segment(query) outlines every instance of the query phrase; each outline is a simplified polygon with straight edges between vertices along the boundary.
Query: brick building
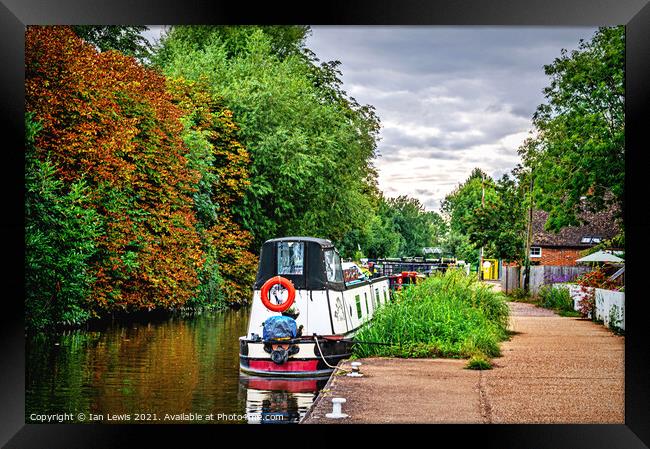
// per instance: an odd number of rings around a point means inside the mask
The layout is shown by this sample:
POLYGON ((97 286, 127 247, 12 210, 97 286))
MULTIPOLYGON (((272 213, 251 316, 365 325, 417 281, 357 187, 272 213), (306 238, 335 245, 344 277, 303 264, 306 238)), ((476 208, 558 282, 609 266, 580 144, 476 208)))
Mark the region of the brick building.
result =
POLYGON ((620 229, 615 220, 614 209, 597 213, 585 212, 580 217, 587 223, 581 226, 571 226, 563 228, 557 233, 545 231, 544 226, 548 216, 547 212, 538 210, 533 212, 532 232, 533 232, 530 256, 531 264, 542 265, 562 265, 567 266, 576 265, 576 259, 581 257, 580 252, 601 242, 610 239, 619 233, 620 229))

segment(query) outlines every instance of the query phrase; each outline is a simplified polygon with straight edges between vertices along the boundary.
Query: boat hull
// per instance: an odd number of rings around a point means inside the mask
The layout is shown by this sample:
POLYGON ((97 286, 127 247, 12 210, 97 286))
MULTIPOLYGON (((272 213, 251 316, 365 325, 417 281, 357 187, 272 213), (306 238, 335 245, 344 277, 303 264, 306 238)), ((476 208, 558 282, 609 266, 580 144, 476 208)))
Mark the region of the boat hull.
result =
POLYGON ((304 393, 308 393, 317 394, 319 390, 323 388, 328 379, 320 377, 310 378, 267 377, 247 375, 243 372, 240 376, 240 384, 247 389, 251 390, 275 392, 304 393))
POLYGON ((265 343, 261 341, 250 341, 241 336, 240 341, 240 370, 244 373, 251 375, 265 377, 304 378, 309 377, 313 378, 330 376, 335 366, 342 360, 350 357, 353 343, 339 339, 335 339, 320 338, 317 346, 314 340, 310 339, 293 343, 299 350, 288 358, 286 362, 278 364, 273 361, 270 354, 264 350, 265 343))

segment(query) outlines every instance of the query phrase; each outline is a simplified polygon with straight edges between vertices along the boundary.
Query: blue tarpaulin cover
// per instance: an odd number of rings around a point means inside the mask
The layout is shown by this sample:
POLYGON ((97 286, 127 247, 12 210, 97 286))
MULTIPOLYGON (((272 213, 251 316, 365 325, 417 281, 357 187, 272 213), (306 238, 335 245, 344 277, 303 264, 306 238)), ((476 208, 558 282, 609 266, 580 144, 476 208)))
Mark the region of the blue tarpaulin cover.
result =
POLYGON ((267 319, 263 324, 263 340, 269 340, 287 338, 295 338, 297 334, 297 326, 294 319, 286 316, 274 316, 267 319))

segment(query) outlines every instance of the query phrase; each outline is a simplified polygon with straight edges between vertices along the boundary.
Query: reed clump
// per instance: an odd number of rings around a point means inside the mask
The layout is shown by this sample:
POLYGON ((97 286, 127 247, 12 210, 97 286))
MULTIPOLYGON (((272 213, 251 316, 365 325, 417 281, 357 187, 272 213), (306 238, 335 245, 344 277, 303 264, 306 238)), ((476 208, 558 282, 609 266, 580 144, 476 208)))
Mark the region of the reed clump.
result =
POLYGON ((371 357, 375 356, 417 358, 444 357, 467 358, 478 356, 485 358, 500 356, 499 342, 508 338, 507 330, 509 310, 503 295, 478 282, 475 277, 466 275, 458 270, 449 270, 444 274, 433 275, 416 285, 406 287, 395 295, 393 300, 375 312, 373 319, 362 327, 354 338, 359 341, 388 343, 388 345, 355 344, 354 354, 358 357, 371 357))
POLYGON ((546 308, 554 310, 562 316, 580 316, 581 314, 574 309, 574 303, 568 288, 566 287, 550 285, 544 285, 539 290, 537 295, 540 306, 546 308))

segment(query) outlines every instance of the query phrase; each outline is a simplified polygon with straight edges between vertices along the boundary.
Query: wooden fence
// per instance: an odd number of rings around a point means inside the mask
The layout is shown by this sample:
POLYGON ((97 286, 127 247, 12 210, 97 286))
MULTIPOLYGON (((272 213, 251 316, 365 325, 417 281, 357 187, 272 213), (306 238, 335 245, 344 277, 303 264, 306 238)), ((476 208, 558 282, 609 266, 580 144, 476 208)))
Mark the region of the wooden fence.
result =
POLYGON ((542 285, 563 282, 570 282, 574 280, 579 276, 587 272, 591 271, 591 268, 586 266, 553 266, 542 265, 538 266, 530 266, 530 292, 532 295, 536 295, 542 285))
POLYGON ((520 287, 520 266, 502 266, 501 281, 502 290, 506 293, 512 292, 516 288, 520 287))

